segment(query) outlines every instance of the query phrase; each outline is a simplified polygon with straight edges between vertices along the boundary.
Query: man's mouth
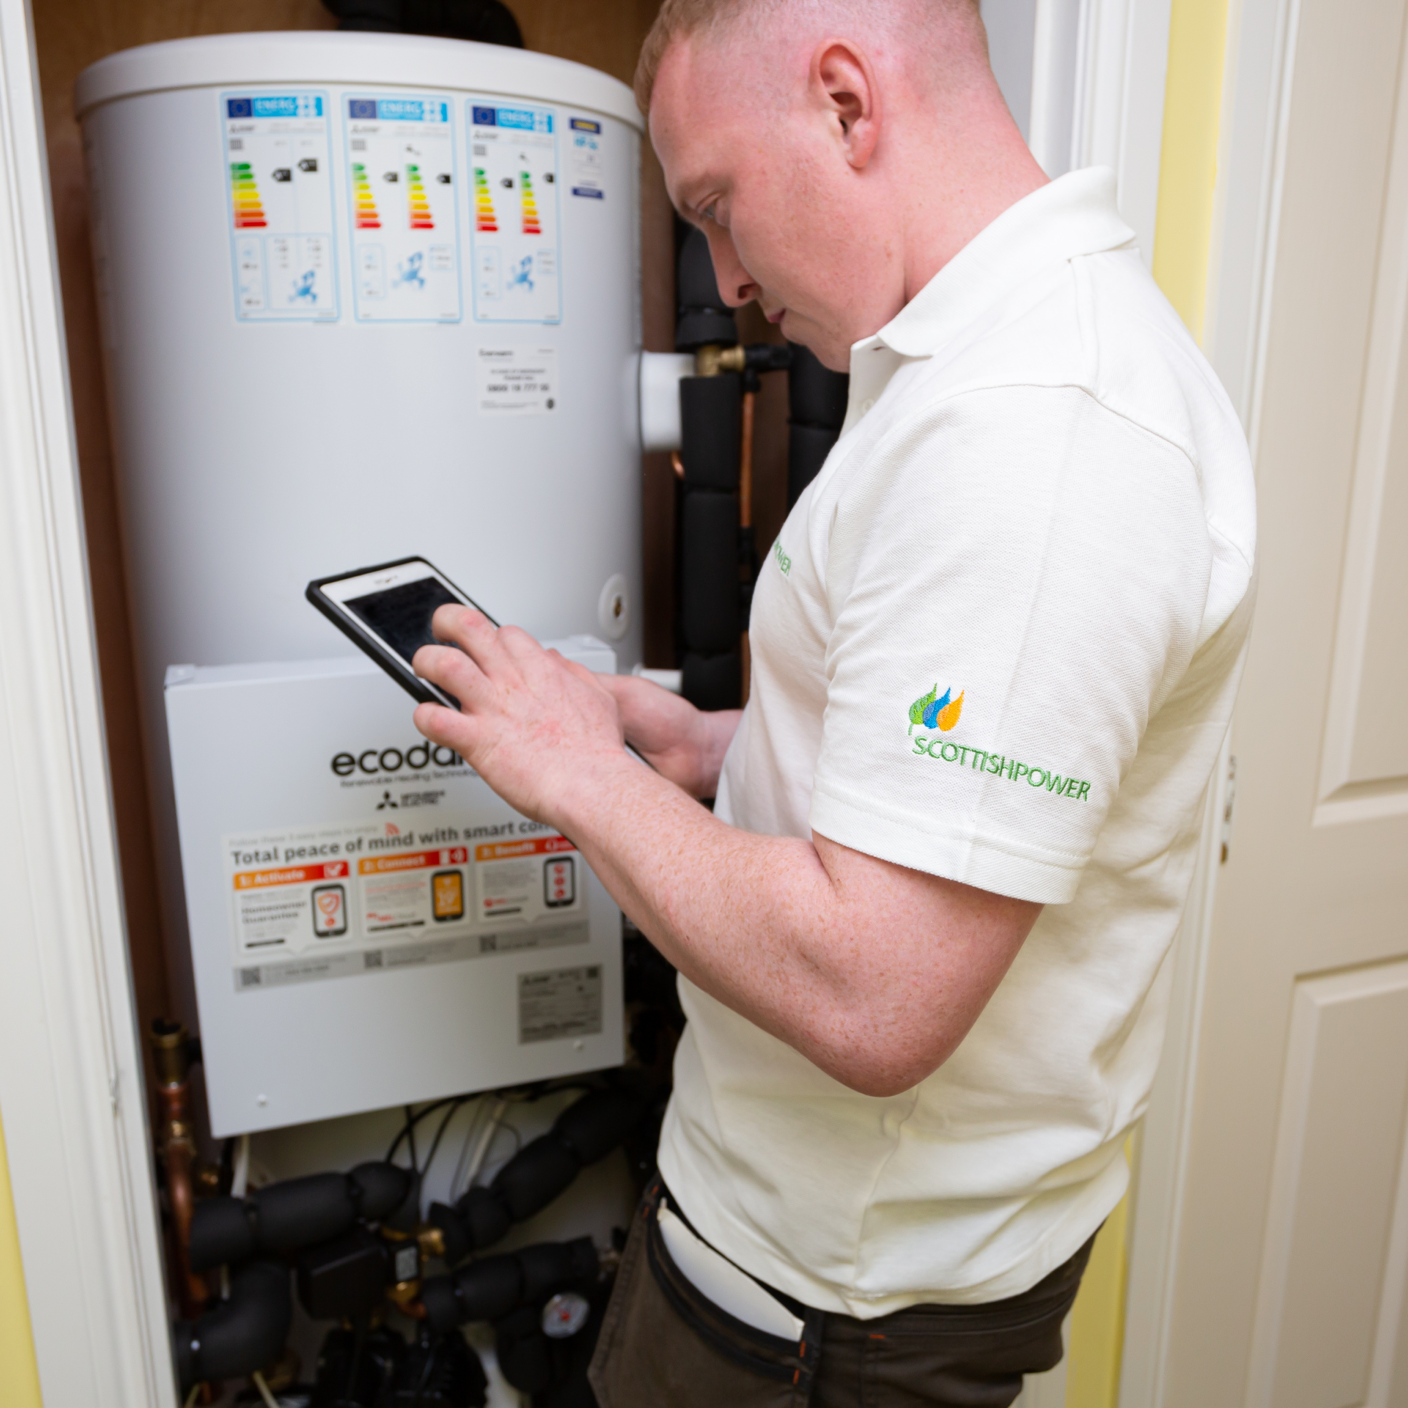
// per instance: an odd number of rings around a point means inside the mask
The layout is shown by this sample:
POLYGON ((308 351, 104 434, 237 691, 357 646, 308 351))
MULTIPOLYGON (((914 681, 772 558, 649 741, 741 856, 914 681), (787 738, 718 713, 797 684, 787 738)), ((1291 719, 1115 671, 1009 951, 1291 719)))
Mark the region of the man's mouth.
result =
POLYGON ((775 311, 769 311, 765 310, 765 314, 768 321, 773 324, 780 324, 787 311, 785 308, 780 308, 775 311))

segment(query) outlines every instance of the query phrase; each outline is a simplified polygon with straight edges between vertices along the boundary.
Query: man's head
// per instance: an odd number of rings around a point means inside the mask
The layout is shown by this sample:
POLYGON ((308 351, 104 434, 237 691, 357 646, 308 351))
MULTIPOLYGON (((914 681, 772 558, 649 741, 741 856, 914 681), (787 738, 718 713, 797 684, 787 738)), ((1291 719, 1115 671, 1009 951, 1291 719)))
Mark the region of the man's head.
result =
POLYGON ((830 367, 846 369, 850 344, 878 330, 981 228, 1045 179, 1025 148, 992 76, 977 0, 666 0, 641 54, 635 87, 676 208, 707 233, 723 298, 735 307, 755 298, 790 339, 807 344, 830 367))

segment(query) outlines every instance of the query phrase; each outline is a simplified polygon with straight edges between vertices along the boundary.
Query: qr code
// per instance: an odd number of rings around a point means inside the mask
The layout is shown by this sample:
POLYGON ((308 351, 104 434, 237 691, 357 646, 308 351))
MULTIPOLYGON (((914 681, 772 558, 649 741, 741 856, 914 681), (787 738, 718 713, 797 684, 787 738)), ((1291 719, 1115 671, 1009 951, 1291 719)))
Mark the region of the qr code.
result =
POLYGON ((239 969, 239 986, 243 989, 262 985, 262 976, 260 968, 256 966, 239 969))
POLYGON ((364 952, 363 958, 364 960, 364 970, 379 969, 384 966, 382 950, 364 952))

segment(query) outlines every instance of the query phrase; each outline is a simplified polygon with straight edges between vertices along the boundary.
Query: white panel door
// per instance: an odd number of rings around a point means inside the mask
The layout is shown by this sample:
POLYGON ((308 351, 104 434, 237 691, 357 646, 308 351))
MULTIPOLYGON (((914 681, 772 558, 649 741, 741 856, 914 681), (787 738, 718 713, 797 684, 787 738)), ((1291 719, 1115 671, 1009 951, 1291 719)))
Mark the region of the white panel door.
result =
POLYGON ((1237 790, 1228 857, 1219 874, 1207 962, 1183 1205, 1160 1403, 1176 1408, 1408 1408, 1408 1163, 1404 1157, 1408 1100, 1408 368, 1408 95, 1404 91, 1405 0, 1303 0, 1288 7, 1290 76, 1282 119, 1279 201, 1258 393, 1251 419, 1261 500, 1260 597, 1246 679, 1233 730, 1237 790))

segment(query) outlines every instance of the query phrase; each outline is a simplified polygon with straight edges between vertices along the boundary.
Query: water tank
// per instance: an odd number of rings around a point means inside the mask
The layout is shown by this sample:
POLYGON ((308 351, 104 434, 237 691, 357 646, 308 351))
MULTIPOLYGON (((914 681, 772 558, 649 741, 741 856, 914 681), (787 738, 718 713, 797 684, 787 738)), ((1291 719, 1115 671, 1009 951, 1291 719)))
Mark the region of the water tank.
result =
POLYGON ((137 48, 108 57, 82 73, 76 90, 92 190, 95 259, 143 710, 169 928, 184 930, 162 687, 167 667, 239 665, 345 655, 353 648, 302 599, 310 578, 410 555, 425 555, 494 614, 544 637, 603 637, 626 670, 640 660, 639 147, 643 123, 626 86, 584 66, 534 53, 450 40, 380 34, 286 32, 197 38, 137 48))

